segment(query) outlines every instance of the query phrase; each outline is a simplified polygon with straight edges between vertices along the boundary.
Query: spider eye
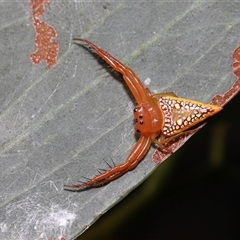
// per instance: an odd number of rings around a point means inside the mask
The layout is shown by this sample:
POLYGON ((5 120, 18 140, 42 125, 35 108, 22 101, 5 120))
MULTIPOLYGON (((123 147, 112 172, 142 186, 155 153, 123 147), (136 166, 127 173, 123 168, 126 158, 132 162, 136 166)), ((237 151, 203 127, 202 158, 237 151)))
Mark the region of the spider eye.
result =
POLYGON ((135 127, 136 131, 142 135, 148 135, 152 133, 157 133, 161 131, 163 121, 163 117, 161 112, 160 109, 157 104, 151 102, 147 102, 139 105, 134 108, 135 127))

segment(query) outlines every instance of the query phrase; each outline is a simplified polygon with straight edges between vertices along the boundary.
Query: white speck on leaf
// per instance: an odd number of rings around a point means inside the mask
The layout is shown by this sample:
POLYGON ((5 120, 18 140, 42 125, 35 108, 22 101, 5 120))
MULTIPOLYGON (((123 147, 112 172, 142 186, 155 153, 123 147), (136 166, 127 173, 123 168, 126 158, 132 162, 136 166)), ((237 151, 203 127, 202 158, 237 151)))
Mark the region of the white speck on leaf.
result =
POLYGON ((146 78, 144 81, 144 82, 145 85, 149 85, 151 83, 151 79, 150 78, 146 78))

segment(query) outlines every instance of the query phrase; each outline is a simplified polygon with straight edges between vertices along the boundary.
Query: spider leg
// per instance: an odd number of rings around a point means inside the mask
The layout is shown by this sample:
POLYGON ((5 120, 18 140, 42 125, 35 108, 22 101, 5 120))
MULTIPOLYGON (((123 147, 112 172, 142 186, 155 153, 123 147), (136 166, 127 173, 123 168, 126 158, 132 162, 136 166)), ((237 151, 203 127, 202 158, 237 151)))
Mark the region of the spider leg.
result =
POLYGON ((163 135, 161 135, 159 140, 156 138, 152 138, 152 142, 156 145, 159 151, 167 153, 173 153, 170 147, 171 147, 171 141, 172 143, 178 140, 183 137, 185 137, 196 132, 197 132, 198 128, 195 129, 187 130, 183 132, 177 134, 169 137, 167 137, 163 135))
POLYGON ((97 54, 104 60, 116 71, 122 74, 125 81, 133 95, 136 100, 138 104, 145 102, 149 99, 149 91, 147 90, 139 79, 133 71, 115 58, 105 51, 101 49, 89 41, 84 39, 78 38, 74 38, 73 40, 83 41, 84 42, 89 45, 92 49, 94 49, 97 54))
POLYGON ((140 161, 141 161, 148 151, 150 147, 151 143, 151 137, 149 136, 140 136, 136 144, 130 153, 125 162, 125 163, 117 165, 108 170, 81 184, 75 185, 65 185, 64 188, 65 190, 76 191, 83 190, 81 189, 92 187, 97 187, 103 185, 104 185, 117 178, 136 167, 140 161))
POLYGON ((158 141, 158 135, 154 134, 152 134, 151 137, 151 139, 153 143, 157 148, 160 151, 166 153, 173 153, 170 148, 169 149, 166 145, 165 139, 166 139, 164 135, 160 135, 160 139, 158 141))

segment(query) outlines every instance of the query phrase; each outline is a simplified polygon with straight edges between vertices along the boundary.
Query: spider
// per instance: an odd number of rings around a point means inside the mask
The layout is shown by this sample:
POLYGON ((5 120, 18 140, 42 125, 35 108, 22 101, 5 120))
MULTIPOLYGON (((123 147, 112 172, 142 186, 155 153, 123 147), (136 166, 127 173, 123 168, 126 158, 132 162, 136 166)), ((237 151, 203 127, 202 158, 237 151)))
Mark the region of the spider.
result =
POLYGON ((145 87, 133 71, 108 53, 87 40, 79 38, 74 38, 73 40, 81 41, 85 43, 90 47, 117 72, 121 73, 125 82, 136 100, 137 104, 133 111, 135 122, 135 130, 140 136, 137 142, 126 159, 125 163, 114 166, 100 174, 78 185, 65 185, 63 189, 74 191, 78 191, 86 188, 102 186, 106 184, 135 168, 148 152, 152 143, 160 150, 169 153, 172 151, 167 147, 167 144, 180 136, 190 128, 209 117, 220 111, 222 107, 177 97, 173 92, 153 94, 145 87))

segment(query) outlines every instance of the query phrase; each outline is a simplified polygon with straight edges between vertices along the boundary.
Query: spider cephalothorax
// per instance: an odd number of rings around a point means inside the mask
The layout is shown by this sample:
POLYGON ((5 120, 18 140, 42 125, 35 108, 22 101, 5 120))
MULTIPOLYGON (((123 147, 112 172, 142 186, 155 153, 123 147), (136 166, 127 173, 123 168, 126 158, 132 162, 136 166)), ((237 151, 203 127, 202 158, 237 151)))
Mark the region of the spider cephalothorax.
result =
POLYGON ((136 106, 134 109, 135 126, 135 130, 142 135, 150 135, 154 133, 158 133, 159 134, 161 132, 163 120, 163 116, 161 111, 156 103, 147 102, 136 106))

